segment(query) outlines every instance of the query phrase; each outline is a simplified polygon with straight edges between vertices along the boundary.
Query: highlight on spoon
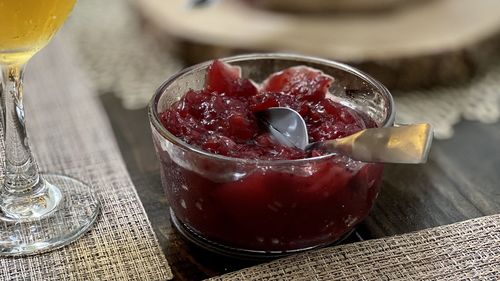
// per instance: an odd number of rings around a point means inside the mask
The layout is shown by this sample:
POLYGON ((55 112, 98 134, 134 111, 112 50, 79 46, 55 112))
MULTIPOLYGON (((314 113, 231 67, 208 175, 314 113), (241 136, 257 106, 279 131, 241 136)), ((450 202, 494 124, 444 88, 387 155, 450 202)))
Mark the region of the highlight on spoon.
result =
POLYGON ((272 107, 256 113, 257 118, 268 128, 270 133, 281 143, 288 146, 292 146, 300 149, 305 150, 309 140, 306 123, 297 111, 290 108, 282 107, 272 107))

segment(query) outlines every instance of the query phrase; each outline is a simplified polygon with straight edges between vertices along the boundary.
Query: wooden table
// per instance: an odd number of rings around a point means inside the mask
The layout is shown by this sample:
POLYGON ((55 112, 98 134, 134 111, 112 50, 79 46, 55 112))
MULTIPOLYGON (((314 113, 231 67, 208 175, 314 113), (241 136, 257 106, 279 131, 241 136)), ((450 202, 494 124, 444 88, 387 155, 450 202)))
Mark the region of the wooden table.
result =
MULTIPOLYGON (((376 204, 370 215, 344 243, 395 235, 451 223, 482 216, 500 213, 500 124, 485 124, 473 122, 463 122, 457 126, 455 135, 452 139, 434 142, 429 161, 426 165, 387 165, 383 187, 376 204)), ((198 280, 252 265, 252 263, 231 260, 208 253, 184 241, 172 226, 169 220, 168 206, 160 183, 159 166, 152 144, 146 109, 134 110, 127 110, 122 107, 120 101, 111 93, 101 97, 107 111, 128 169, 163 249, 170 263, 176 280, 198 280)))

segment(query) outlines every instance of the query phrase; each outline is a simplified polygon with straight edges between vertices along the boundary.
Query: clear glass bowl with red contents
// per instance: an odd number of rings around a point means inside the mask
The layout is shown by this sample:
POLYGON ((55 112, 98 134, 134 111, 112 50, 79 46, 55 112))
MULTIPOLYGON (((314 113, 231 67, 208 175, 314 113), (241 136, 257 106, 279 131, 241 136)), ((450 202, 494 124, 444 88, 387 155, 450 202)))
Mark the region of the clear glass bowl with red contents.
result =
MULTIPOLYGON (((204 248, 230 256, 248 258, 273 257, 328 245, 336 242, 352 231, 355 226, 367 216, 375 201, 381 185, 383 165, 356 161, 342 155, 330 154, 312 158, 293 160, 263 160, 234 158, 209 153, 186 143, 166 130, 160 120, 160 113, 182 97, 190 89, 198 90, 204 87, 206 71, 211 62, 205 62, 186 69, 176 74, 163 83, 152 99, 149 110, 154 146, 161 164, 161 179, 171 211, 172 222, 187 239, 204 248)), ((318 69, 336 78, 330 89, 330 98, 365 114, 379 127, 392 126, 394 122, 394 106, 391 94, 382 84, 366 74, 347 65, 329 60, 290 54, 252 54, 221 59, 225 62, 241 67, 243 76, 259 83, 271 74, 289 67, 303 65, 318 69)))

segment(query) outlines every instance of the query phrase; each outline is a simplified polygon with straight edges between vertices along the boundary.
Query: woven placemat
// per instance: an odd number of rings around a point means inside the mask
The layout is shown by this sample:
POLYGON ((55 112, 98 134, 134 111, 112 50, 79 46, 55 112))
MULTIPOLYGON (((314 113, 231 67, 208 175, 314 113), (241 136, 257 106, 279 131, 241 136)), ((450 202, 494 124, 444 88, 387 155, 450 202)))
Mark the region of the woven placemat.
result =
POLYGON ((104 111, 93 91, 74 60, 67 44, 60 40, 56 40, 39 54, 28 65, 25 88, 28 126, 32 144, 40 166, 45 171, 70 175, 90 184, 94 189, 102 204, 102 213, 93 229, 71 245, 49 253, 34 256, 18 258, 0 258, 0 280, 166 280, 172 277, 170 269, 155 236, 142 205, 130 179, 104 111))
POLYGON ((328 248, 289 257, 214 278, 210 280, 326 280, 496 280, 500 279, 500 215, 494 215, 402 235, 328 248))

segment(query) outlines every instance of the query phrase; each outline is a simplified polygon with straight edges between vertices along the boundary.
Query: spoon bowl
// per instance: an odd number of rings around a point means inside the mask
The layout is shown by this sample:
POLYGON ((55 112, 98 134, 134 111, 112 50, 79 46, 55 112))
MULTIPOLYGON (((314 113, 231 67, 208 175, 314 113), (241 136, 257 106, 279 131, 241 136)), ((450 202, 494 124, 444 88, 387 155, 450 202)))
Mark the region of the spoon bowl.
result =
POLYGON ((280 143, 292 147, 298 148, 302 150, 306 150, 306 148, 309 144, 308 139, 308 134, 306 124, 304 120, 296 110, 284 107, 271 107, 271 108, 256 113, 258 119, 280 143))

